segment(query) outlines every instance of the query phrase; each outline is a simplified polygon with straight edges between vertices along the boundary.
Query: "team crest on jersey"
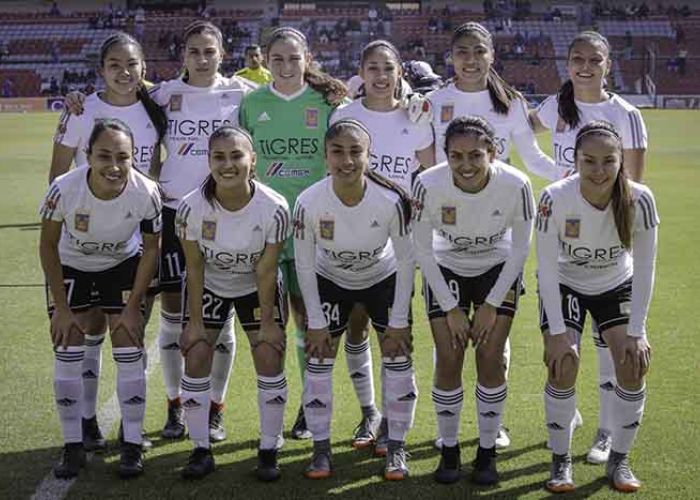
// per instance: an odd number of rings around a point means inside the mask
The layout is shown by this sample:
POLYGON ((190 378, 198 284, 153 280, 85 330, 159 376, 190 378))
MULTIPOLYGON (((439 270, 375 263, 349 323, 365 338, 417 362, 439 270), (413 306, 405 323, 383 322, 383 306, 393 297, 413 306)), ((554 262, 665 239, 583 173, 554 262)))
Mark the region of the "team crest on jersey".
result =
POLYGON ((76 213, 74 219, 74 226, 77 231, 88 232, 89 228, 89 223, 90 215, 87 213, 76 213))
POLYGON ((307 108, 305 111, 305 124, 306 128, 310 128, 313 129, 318 128, 319 120, 319 110, 316 108, 307 108))
POLYGON ((211 241, 215 240, 216 234, 216 221, 208 220, 204 220, 202 223, 202 228, 201 235, 202 239, 211 241))
POLYGON ((456 225, 456 207, 452 206, 442 206, 441 217, 442 215, 442 224, 449 225, 456 225))
POLYGON ((565 225, 565 236, 568 238, 580 238, 580 230, 581 222, 580 218, 576 217, 577 218, 566 218, 565 225))
POLYGON ((441 108, 440 117, 441 123, 447 123, 451 121, 452 121, 454 112, 454 105, 449 104, 451 105, 442 105, 441 108))
POLYGON ((182 104, 183 98, 182 94, 173 94, 170 98, 169 107, 171 112, 178 112, 182 110, 182 104))
POLYGON ((334 219, 321 219, 319 223, 319 232, 322 239, 330 240, 334 239, 334 219))

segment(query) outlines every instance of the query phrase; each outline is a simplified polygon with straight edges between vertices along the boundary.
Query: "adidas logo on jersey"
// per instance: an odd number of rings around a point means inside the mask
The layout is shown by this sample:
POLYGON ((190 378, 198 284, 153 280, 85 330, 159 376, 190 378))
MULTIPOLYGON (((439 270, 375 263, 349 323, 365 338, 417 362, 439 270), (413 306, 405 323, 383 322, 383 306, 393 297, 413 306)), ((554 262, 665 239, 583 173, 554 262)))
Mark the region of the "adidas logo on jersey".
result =
POLYGON ((398 397, 398 401, 411 401, 417 399, 417 397, 415 393, 413 392, 411 392, 407 394, 399 398, 398 397))
POLYGON ((283 405, 287 402, 286 401, 281 395, 279 395, 274 398, 267 401, 266 404, 271 405, 283 405))
POLYGON ((306 408, 322 409, 327 407, 328 406, 318 399, 315 399, 305 405, 306 408))
POLYGON ((492 411, 488 411, 486 412, 482 412, 479 414, 483 417, 488 418, 494 418, 499 415, 499 413, 492 411))
POLYGON ((271 119, 267 112, 263 111, 257 118, 257 121, 260 122, 270 121, 271 119))
POLYGON ((185 408, 192 409, 193 409, 201 407, 201 406, 195 399, 191 398, 190 398, 181 405, 185 408))
POLYGON ((123 404, 136 406, 137 405, 141 405, 145 403, 145 399, 143 397, 136 395, 129 399, 123 402, 125 403, 123 404))
POLYGON ((96 379, 97 377, 97 375, 91 370, 86 370, 86 371, 82 373, 82 378, 85 379, 96 379))

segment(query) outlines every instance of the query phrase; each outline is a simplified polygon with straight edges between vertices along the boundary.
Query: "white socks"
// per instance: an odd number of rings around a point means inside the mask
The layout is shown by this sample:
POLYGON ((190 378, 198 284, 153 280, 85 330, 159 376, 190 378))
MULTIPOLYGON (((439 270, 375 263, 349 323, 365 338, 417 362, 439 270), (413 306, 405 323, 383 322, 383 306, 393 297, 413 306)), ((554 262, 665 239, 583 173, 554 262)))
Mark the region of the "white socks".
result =
POLYGON ((641 424, 646 397, 646 390, 645 386, 638 390, 626 390, 617 385, 615 392, 615 398, 613 410, 612 441, 612 450, 616 452, 625 454, 629 452, 636 437, 638 429, 641 424))
POLYGON ((160 349, 160 361, 162 368, 165 387, 167 396, 169 400, 173 400, 179 397, 181 380, 184 372, 184 359, 180 351, 179 338, 182 330, 182 326, 180 322, 180 315, 176 313, 169 313, 165 311, 161 311, 159 336, 158 340, 160 349))
POLYGON ((388 424, 389 438, 392 441, 404 442, 408 431, 413 425, 418 393, 412 361, 404 356, 397 356, 393 361, 388 357, 382 357, 382 363, 384 367, 386 394, 386 416, 388 424))
POLYGON ((236 352, 236 342, 234 328, 234 317, 232 314, 222 328, 217 339, 214 350, 211 372, 211 398, 214 403, 223 404, 225 399, 229 380, 236 352))
POLYGON ((476 405, 479 433, 479 443, 480 447, 489 449, 495 447, 495 442, 501 423, 507 395, 507 383, 494 388, 487 388, 477 383, 475 391, 476 399, 476 405))
POLYGON ((287 382, 284 373, 271 377, 266 377, 258 375, 257 379, 258 393, 258 403, 260 423, 260 431, 261 435, 260 444, 260 449, 272 449, 276 447, 278 436, 282 436, 284 413, 286 404, 288 397, 288 391, 287 382))
POLYGON ((316 358, 310 358, 307 363, 304 378, 304 385, 302 399, 307 426, 313 437, 313 441, 321 441, 330 439, 333 396, 332 391, 332 376, 334 359, 326 359, 322 362, 316 358))
POLYGON ((372 360, 369 340, 368 339, 360 344, 349 344, 346 339, 345 346, 345 350, 348 369, 357 397, 361 407, 373 407, 375 396, 373 383, 372 360))
POLYGON ((437 417, 438 431, 444 446, 453 447, 457 445, 459 437, 460 417, 463 404, 463 387, 452 390, 442 390, 434 386, 432 390, 432 397, 437 417))
POLYGON ((55 350, 54 377, 54 390, 56 403, 65 443, 82 443, 81 405, 82 391, 83 393, 82 365, 84 357, 84 346, 71 346, 64 349, 60 347, 55 350))
POLYGON ((117 393, 119 401, 123 425, 124 441, 129 443, 140 444, 142 440, 143 421, 145 416, 146 384, 142 349, 137 347, 112 348, 114 359, 117 365, 117 393))
POLYGON ((209 376, 201 378, 195 378, 184 375, 181 382, 182 388, 181 398, 190 439, 194 442, 195 447, 204 448, 210 448, 209 437, 209 420, 211 381, 209 376))
POLYGON ((615 389, 617 384, 614 363, 609 349, 607 345, 597 332, 597 327, 594 323, 594 343, 598 359, 599 375, 599 428, 604 430, 611 431, 613 424, 613 410, 615 403, 615 389))
POLYGON ((573 431, 572 423, 576 409, 576 403, 575 386, 568 389, 557 389, 547 383, 544 390, 545 410, 545 420, 549 435, 549 441, 553 453, 560 455, 569 453, 573 431))
POLYGON ((83 394, 81 405, 82 418, 87 419, 94 417, 96 414, 99 380, 102 362, 102 345, 106 335, 84 335, 85 355, 82 364, 83 394))

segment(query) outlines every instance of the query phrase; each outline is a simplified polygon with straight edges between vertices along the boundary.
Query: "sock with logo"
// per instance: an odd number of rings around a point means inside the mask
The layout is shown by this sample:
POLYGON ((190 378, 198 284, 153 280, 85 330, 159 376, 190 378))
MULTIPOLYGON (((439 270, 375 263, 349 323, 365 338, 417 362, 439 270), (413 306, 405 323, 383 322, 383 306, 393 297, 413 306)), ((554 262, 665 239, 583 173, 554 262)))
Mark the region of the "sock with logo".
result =
POLYGON ((330 439, 331 422, 333 402, 332 379, 334 359, 325 359, 321 362, 318 358, 310 358, 306 366, 306 370, 302 398, 302 402, 304 406, 304 412, 308 429, 312 434, 314 441, 321 441, 330 439))
POLYGON ((432 393, 432 397, 437 417, 438 431, 439 435, 442 439, 443 445, 449 447, 453 447, 457 445, 459 436, 460 418, 463 402, 463 387, 452 390, 443 390, 433 386, 432 393))
POLYGON ((412 361, 405 356, 398 356, 393 359, 384 356, 381 361, 385 369, 386 379, 385 384, 386 388, 388 432, 390 440, 405 442, 408 431, 413 425, 418 393, 412 361))
POLYGON ((598 359, 599 373, 599 428, 608 431, 612 431, 613 421, 613 414, 616 398, 615 389, 617 385, 614 363, 608 346, 597 331, 597 326, 594 324, 594 343, 598 359))
POLYGON ((371 353, 369 339, 359 344, 350 344, 346 339, 345 346, 345 350, 348 369, 360 406, 364 408, 375 408, 374 400, 375 396, 374 392, 371 353))
POLYGON ((64 443, 82 443, 81 405, 82 391, 82 365, 84 357, 84 346, 70 346, 65 349, 60 347, 55 349, 54 376, 54 390, 57 409, 62 429, 64 443))
POLYGON ((278 437, 282 435, 284 414, 286 404, 288 397, 288 390, 287 383, 284 372, 276 376, 268 377, 258 375, 257 379, 258 391, 258 403, 260 423, 260 431, 261 435, 260 444, 260 449, 272 449, 276 447, 278 437))
POLYGON ((545 417, 549 435, 549 441, 553 453, 559 455, 569 454, 573 432, 572 423, 576 409, 576 400, 575 387, 564 389, 557 389, 547 383, 544 390, 545 410, 545 417))
POLYGON ((117 365, 117 394, 119 401, 123 424, 124 442, 140 444, 142 440, 143 421, 145 416, 146 386, 145 373, 143 367, 143 349, 136 347, 125 347, 121 348, 113 348, 113 357, 117 365))
POLYGON ((182 327, 179 313, 169 313, 161 310, 159 338, 158 339, 160 351, 160 361, 162 368, 165 387, 167 396, 169 400, 174 400, 178 398, 180 394, 180 385, 184 370, 184 359, 180 351, 179 338, 182 331, 182 327))
POLYGON ((475 391, 480 447, 488 449, 495 447, 495 442, 501 423, 507 395, 507 384, 503 384, 497 387, 489 388, 483 386, 477 383, 475 391))
POLYGON ((184 410, 186 423, 190 438, 196 447, 201 448, 210 448, 209 435, 209 419, 211 380, 209 376, 200 378, 195 378, 184 375, 181 382, 182 386, 181 399, 184 410))
POLYGON ((102 345, 106 335, 89 335, 85 334, 85 356, 82 365, 83 393, 81 409, 82 413, 82 418, 87 419, 95 417, 96 413, 99 379, 102 362, 102 345))
POLYGON ((618 385, 615 390, 615 403, 613 407, 612 444, 612 449, 616 452, 625 454, 629 452, 635 439, 642 420, 646 397, 646 390, 645 386, 637 390, 630 390, 624 389, 618 385))
POLYGON ((224 402, 236 352, 236 342, 234 328, 234 317, 232 314, 227 320, 220 332, 216 342, 212 361, 211 378, 211 397, 213 402, 220 404, 224 402))

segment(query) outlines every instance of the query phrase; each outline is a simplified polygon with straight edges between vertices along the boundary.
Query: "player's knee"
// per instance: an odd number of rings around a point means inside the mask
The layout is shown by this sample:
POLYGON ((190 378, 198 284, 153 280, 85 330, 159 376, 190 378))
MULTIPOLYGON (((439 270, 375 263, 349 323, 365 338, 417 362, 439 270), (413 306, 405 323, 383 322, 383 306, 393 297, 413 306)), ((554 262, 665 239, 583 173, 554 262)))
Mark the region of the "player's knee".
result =
POLYGON ((492 346, 487 344, 479 347, 476 351, 477 372, 480 383, 490 386, 502 384, 505 380, 505 368, 503 360, 503 349, 496 346, 492 346))
POLYGON ((441 358, 439 355, 437 361, 435 368, 435 377, 438 387, 446 390, 456 388, 461 385, 462 371, 462 358, 455 356, 441 358))
POLYGON ((285 353, 280 354, 277 350, 268 344, 263 342, 258 344, 253 351, 253 355, 258 375, 269 377, 278 375, 282 370, 282 361, 285 353))
POLYGON ((186 364, 185 372, 188 376, 201 378, 208 376, 211 370, 211 360, 213 351, 210 345, 205 342, 201 341, 195 344, 188 350, 185 358, 186 364))

